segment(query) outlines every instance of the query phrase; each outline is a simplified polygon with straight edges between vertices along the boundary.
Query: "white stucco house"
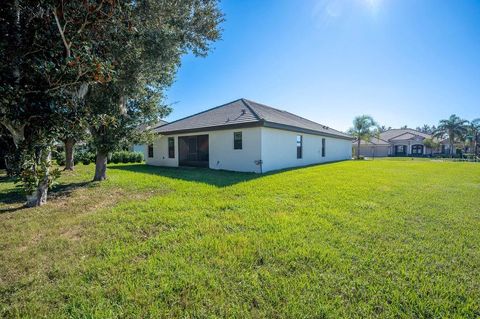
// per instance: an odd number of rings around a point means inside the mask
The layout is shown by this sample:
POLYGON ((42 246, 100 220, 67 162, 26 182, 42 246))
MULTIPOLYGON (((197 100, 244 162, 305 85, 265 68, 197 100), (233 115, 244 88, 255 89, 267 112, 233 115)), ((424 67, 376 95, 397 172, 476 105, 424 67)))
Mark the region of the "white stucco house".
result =
POLYGON ((251 101, 244 99, 240 99, 167 124, 162 123, 152 129, 158 135, 153 144, 143 146, 147 165, 176 167, 181 166, 193 166, 235 171, 261 173, 286 168, 351 159, 352 136, 293 114, 251 101))

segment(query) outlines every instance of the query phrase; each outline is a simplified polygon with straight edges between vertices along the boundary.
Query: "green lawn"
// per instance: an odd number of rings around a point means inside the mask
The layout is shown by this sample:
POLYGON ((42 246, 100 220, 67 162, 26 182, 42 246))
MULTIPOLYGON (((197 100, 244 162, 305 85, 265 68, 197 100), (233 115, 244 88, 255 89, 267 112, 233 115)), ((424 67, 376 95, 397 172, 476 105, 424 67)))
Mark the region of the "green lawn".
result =
POLYGON ((90 182, 94 167, 79 165, 74 173, 64 173, 48 205, 35 209, 20 209, 22 197, 12 183, 4 178, 0 181, 0 317, 145 318, 225 318, 338 318, 342 317, 423 318, 478 318, 480 314, 480 164, 424 161, 373 160, 341 162, 263 175, 222 172, 199 169, 170 169, 133 165, 114 165, 109 168, 109 180, 100 184, 90 182))

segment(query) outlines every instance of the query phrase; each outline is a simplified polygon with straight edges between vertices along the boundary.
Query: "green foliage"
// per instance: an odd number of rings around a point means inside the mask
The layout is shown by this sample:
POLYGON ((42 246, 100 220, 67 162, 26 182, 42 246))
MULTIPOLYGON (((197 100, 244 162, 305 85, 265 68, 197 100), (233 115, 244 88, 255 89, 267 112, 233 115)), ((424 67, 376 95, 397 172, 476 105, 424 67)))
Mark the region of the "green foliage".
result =
POLYGON ((439 141, 437 139, 427 138, 423 140, 423 145, 426 147, 431 149, 432 150, 437 150, 440 146, 441 145, 439 141))
POLYGON ((219 25, 223 19, 216 0, 197 1, 187 0, 182 2, 154 1, 146 1, 130 7, 130 22, 134 28, 134 33, 130 28, 122 29, 115 34, 115 41, 109 41, 112 60, 117 62, 113 81, 92 87, 86 99, 86 105, 89 110, 89 122, 94 144, 98 152, 105 154, 115 151, 121 144, 138 140, 143 133, 137 129, 142 124, 152 124, 164 117, 170 112, 170 107, 162 103, 164 90, 172 84, 176 72, 181 62, 181 56, 192 51, 195 55, 204 56, 209 52, 211 42, 220 38, 219 25))
POLYGON ((434 136, 438 138, 448 138, 450 146, 450 154, 454 156, 456 152, 455 147, 455 143, 460 141, 465 140, 467 131, 467 125, 468 121, 464 120, 457 116, 458 115, 452 114, 448 119, 440 120, 439 124, 437 128, 434 133, 434 136))
POLYGON ((182 55, 191 52, 200 56, 206 55, 212 42, 220 37, 219 23, 223 20, 216 0, 188 0, 179 2, 150 0, 138 1, 121 0, 117 1, 100 0, 96 1, 17 0, 4 2, 0 8, 0 53, 2 57, 0 61, 0 125, 9 132, 15 146, 9 153, 8 158, 15 168, 11 170, 12 174, 29 176, 35 173, 22 171, 31 167, 28 162, 22 162, 26 157, 21 154, 24 149, 30 152, 35 148, 48 146, 36 141, 47 139, 51 140, 83 139, 87 128, 95 135, 93 139, 97 151, 105 154, 116 149, 121 142, 130 139, 137 125, 151 122, 168 113, 169 108, 161 103, 163 90, 172 83, 182 55))
POLYGON ((22 162, 24 166, 21 171, 20 180, 23 189, 26 194, 34 194, 38 187, 42 182, 46 182, 47 187, 50 188, 55 184, 55 180, 60 177, 60 171, 58 168, 52 169, 50 160, 47 154, 42 154, 40 151, 40 155, 36 155, 26 154, 22 162))
POLYGON ((376 133, 378 129, 378 125, 374 119, 370 116, 366 115, 362 115, 354 118, 353 123, 353 127, 349 129, 348 133, 354 137, 360 140, 369 141, 376 133))
POLYGON ((372 137, 377 137, 382 129, 378 127, 378 125, 374 119, 370 116, 366 115, 362 115, 354 118, 353 123, 353 127, 348 130, 348 133, 357 139, 357 159, 361 158, 360 157, 360 150, 359 146, 361 141, 370 141, 372 137))
POLYGON ((80 151, 82 152, 75 152, 74 157, 75 161, 75 165, 78 162, 80 162, 84 164, 84 165, 88 165, 91 163, 95 163, 95 154, 92 152, 84 151, 80 151))
POLYGON ((141 163, 143 160, 143 153, 139 152, 120 151, 118 152, 114 152, 112 153, 110 161, 115 164, 122 163, 141 163))

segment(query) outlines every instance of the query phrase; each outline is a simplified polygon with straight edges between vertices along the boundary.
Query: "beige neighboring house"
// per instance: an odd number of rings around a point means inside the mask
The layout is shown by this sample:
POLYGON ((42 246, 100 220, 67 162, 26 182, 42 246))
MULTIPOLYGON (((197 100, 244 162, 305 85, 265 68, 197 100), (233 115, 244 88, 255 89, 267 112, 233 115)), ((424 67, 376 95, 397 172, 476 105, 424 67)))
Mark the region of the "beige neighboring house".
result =
MULTIPOLYGON (((427 156, 435 154, 443 154, 448 153, 449 147, 447 141, 439 141, 441 146, 439 149, 431 149, 426 147, 422 142, 426 139, 434 139, 433 135, 406 128, 408 129, 391 129, 381 133, 376 137, 372 138, 369 142, 361 141, 360 148, 360 155, 366 157, 408 156, 427 156)), ((353 143, 353 154, 356 154, 357 150, 357 139, 353 143)))

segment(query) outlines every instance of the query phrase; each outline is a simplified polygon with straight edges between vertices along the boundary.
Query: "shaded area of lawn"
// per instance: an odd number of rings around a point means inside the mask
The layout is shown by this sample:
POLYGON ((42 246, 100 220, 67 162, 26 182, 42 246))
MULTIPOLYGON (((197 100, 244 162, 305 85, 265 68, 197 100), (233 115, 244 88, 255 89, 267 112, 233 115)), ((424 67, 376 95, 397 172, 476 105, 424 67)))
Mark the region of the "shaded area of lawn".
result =
POLYGON ((263 175, 252 173, 231 172, 229 171, 213 170, 205 168, 178 168, 160 167, 141 164, 127 164, 125 165, 112 165, 108 167, 111 170, 121 170, 138 173, 151 174, 176 179, 180 179, 186 181, 202 183, 213 185, 217 187, 222 187, 229 186, 261 177, 263 175))
MULTIPOLYGON (((136 165, 111 165, 107 182, 89 184, 72 190, 67 196, 55 198, 47 206, 0 215, 0 317, 109 317, 176 318, 180 317, 287 318, 369 318, 373 317, 402 318, 439 318, 444 317, 475 318, 480 315, 480 231, 480 210, 478 204, 480 189, 480 166, 469 163, 446 163, 415 161, 375 161, 343 162, 285 171, 269 175, 242 174, 209 170, 169 169, 136 165)), ((88 182, 91 178, 94 166, 79 166, 76 171, 62 176, 61 184, 88 182)), ((14 186, 6 182, 0 185, 1 191, 7 191, 14 186)))
MULTIPOLYGON (((18 211, 16 210, 27 208, 24 206, 25 200, 25 194, 20 185, 15 183, 14 179, 8 177, 4 175, 5 176, 0 176, 0 213, 13 212, 18 211)), ((54 200, 59 197, 64 197, 68 196, 77 189, 85 187, 89 185, 90 181, 72 182, 66 180, 59 184, 53 186, 51 190, 49 190, 49 200, 54 200)))

